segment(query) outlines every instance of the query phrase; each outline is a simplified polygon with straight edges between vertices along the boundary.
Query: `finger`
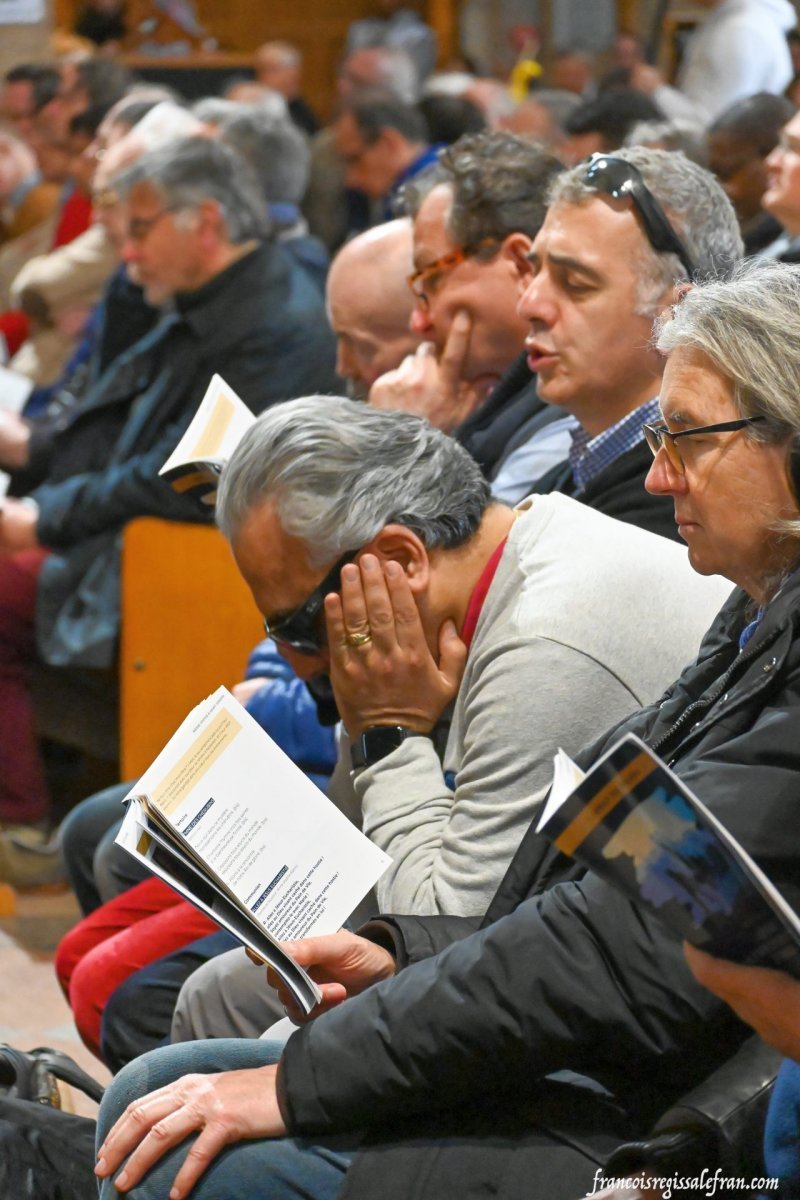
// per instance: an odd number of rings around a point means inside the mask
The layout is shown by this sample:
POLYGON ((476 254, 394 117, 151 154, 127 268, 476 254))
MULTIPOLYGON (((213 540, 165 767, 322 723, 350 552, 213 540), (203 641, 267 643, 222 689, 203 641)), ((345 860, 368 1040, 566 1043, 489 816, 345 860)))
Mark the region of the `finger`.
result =
POLYGON ((408 577, 400 564, 394 561, 388 561, 384 567, 387 591, 391 602, 396 639, 399 645, 405 649, 423 646, 427 649, 427 645, 418 608, 409 584, 408 577))
POLYGON ((339 594, 331 593, 325 597, 324 605, 328 650, 332 663, 344 664, 348 657, 348 650, 346 642, 346 632, 341 600, 339 594))
POLYGON ((111 1174, 122 1161, 143 1139, 155 1123, 176 1108, 181 1102, 172 1085, 168 1085, 131 1104, 111 1129, 99 1150, 96 1173, 103 1175, 111 1174))
POLYGON ((454 693, 460 685, 467 659, 467 647, 460 637, 455 624, 452 620, 447 620, 442 626, 439 636, 439 669, 454 693))
POLYGON ((369 625, 366 601, 364 594, 361 569, 359 565, 351 563, 346 565, 342 570, 340 595, 343 617, 345 643, 348 634, 357 634, 369 632, 369 625))
POLYGON ((257 966, 261 966, 266 965, 266 960, 249 947, 244 947, 246 955, 253 964, 257 966))
POLYGON ((688 943, 684 943, 684 953, 688 964, 698 982, 715 993, 719 990, 725 997, 738 989, 732 989, 731 974, 736 974, 737 969, 733 964, 721 959, 716 958, 688 943))
POLYGON ((366 627, 371 634, 373 643, 378 650, 387 655, 397 646, 397 640, 393 607, 383 570, 379 561, 375 555, 365 554, 360 561, 363 593, 366 609, 365 615, 366 627))
MULTIPOLYGON (((193 1105, 185 1104, 158 1122, 153 1126, 144 1140, 130 1155, 123 1170, 114 1182, 118 1190, 128 1190, 137 1185, 148 1171, 170 1150, 181 1143, 192 1133, 203 1129, 206 1117, 193 1105)), ((200 1172, 196 1171, 195 1178, 199 1177, 200 1172)))
POLYGON ((450 388, 455 388, 462 375, 463 367, 469 347, 472 328, 472 320, 467 310, 460 310, 455 314, 439 363, 440 373, 442 381, 450 388))
POLYGON ((293 1023, 300 1025, 310 1023, 322 1014, 339 1005, 348 997, 347 989, 342 984, 335 982, 318 984, 321 995, 321 999, 309 1014, 297 1007, 286 1006, 287 1014, 293 1023))
POLYGON ((420 358, 425 357, 436 356, 436 348, 433 342, 429 341, 422 341, 416 349, 414 356, 409 356, 403 361, 408 361, 415 357, 420 358))
POLYGON ((199 1135, 189 1150, 170 1190, 170 1200, 181 1200, 188 1195, 208 1167, 230 1140, 221 1126, 207 1125, 199 1135))

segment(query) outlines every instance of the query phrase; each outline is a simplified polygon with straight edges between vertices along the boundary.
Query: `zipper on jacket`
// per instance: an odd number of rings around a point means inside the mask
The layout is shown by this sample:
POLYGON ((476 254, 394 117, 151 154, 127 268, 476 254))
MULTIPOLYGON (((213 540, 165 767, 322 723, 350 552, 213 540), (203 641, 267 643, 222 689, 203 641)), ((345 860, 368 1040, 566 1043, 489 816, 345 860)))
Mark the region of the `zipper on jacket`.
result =
MULTIPOLYGON (((713 693, 709 696, 700 697, 689 705, 680 715, 669 730, 650 747, 654 753, 661 753, 661 748, 679 733, 686 723, 691 720, 696 711, 701 708, 709 710, 726 691, 730 679, 738 669, 761 655, 766 648, 763 643, 751 649, 749 653, 745 650, 739 654, 722 677, 713 693)), ((678 747, 679 743, 669 753, 671 762, 678 747)), ((782 630, 776 630, 774 641, 782 630)))

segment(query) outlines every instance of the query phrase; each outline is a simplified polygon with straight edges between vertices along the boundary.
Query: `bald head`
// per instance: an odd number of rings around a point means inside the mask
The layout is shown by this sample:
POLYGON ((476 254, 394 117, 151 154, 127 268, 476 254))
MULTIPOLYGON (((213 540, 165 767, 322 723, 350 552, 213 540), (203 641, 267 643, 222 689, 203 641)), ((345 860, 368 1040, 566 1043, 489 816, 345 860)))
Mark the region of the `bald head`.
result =
POLYGON ((337 337, 338 353, 337 370, 349 383, 355 395, 364 399, 372 384, 380 375, 397 367, 404 357, 416 349, 419 340, 408 328, 414 300, 405 279, 413 270, 412 248, 414 244, 410 219, 402 218, 373 228, 351 240, 340 251, 331 265, 327 286, 328 318, 337 337))

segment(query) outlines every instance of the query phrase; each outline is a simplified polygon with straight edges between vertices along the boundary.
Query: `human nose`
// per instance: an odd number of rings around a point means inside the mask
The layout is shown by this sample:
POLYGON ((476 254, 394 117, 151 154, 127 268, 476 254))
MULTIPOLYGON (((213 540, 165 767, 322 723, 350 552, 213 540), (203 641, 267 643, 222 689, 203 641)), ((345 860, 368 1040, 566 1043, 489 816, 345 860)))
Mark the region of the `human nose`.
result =
POLYGON ((645 479, 645 488, 651 495, 672 495, 687 492, 686 476, 677 470, 662 445, 656 454, 645 479))
POLYGON ((427 334, 433 328, 433 324, 429 310, 417 302, 412 310, 409 322, 409 327, 411 332, 419 336, 427 334))
POLYGON ((531 278, 521 295, 517 305, 518 316, 532 324, 539 323, 549 326, 553 323, 554 318, 553 305, 549 295, 547 285, 542 272, 536 272, 531 278))

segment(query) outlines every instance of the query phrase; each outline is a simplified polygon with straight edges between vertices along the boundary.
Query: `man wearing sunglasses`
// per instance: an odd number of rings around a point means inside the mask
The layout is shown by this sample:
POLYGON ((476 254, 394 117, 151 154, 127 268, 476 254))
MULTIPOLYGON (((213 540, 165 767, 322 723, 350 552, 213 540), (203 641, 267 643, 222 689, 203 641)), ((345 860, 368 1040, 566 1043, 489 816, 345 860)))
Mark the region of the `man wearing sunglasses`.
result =
MULTIPOLYGON (((311 398, 282 405, 256 423, 238 448, 223 479, 217 514, 272 637, 300 677, 328 670, 352 748, 346 745, 363 830, 394 859, 376 891, 383 910, 451 915, 482 912, 527 824, 537 793, 550 779, 554 749, 579 741, 580 732, 603 727, 611 712, 629 711, 635 695, 656 695, 674 663, 683 663, 721 594, 715 585, 699 585, 678 549, 559 496, 541 497, 518 511, 492 501, 477 466, 455 440, 405 414, 380 412, 333 398, 311 398), (437 725, 446 731, 441 759, 433 740, 437 725), (665 640, 663 612, 670 611, 670 636, 665 640)), ((205 965, 184 985, 173 1025, 173 1040, 258 1034, 275 1020, 275 998, 264 986, 263 972, 234 951, 205 965)))
POLYGON ((678 154, 635 147, 611 155, 597 154, 560 176, 552 186, 548 213, 531 251, 532 277, 520 303, 520 313, 529 323, 528 364, 537 373, 539 397, 568 411, 573 418, 569 459, 532 484, 530 491, 562 491, 605 513, 675 539, 671 501, 645 493, 644 479, 652 461, 641 427, 659 420, 658 398, 663 362, 652 342, 652 320, 696 278, 727 276, 743 251, 735 211, 712 174, 678 154))

